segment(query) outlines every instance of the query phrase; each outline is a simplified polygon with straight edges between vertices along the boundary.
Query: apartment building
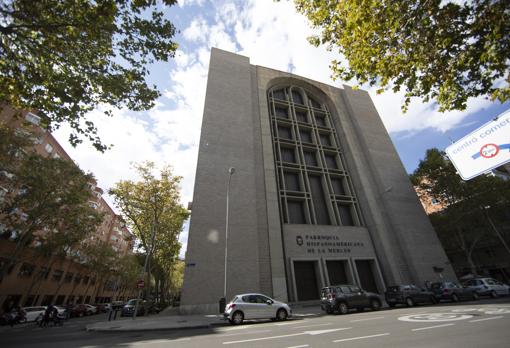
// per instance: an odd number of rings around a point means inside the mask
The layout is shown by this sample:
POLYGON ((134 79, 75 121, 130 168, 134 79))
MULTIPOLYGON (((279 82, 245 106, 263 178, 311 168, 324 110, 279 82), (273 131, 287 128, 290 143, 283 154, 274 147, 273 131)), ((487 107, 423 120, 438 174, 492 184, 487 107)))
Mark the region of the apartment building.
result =
MULTIPOLYGON (((35 305, 87 303, 105 302, 126 299, 135 295, 137 289, 131 288, 122 288, 116 279, 99 279, 94 271, 77 262, 73 262, 68 258, 52 258, 51 263, 48 258, 42 257, 31 248, 27 248, 22 254, 20 259, 15 265, 11 267, 0 281, 0 311, 5 310, 14 305, 30 306, 35 305)), ((103 191, 94 180, 89 185, 93 195, 89 202, 90 206, 104 214, 104 219, 93 235, 89 237, 89 242, 100 241, 109 243, 114 251, 122 255, 133 251, 134 237, 127 228, 121 216, 115 213, 103 197, 103 191)), ((0 121, 18 132, 26 133, 34 141, 34 150, 41 155, 73 161, 51 133, 40 127, 40 118, 33 112, 23 111, 19 113, 8 107, 4 107, 0 113, 0 121)), ((0 265, 5 264, 14 251, 15 244, 12 240, 1 238, 0 243, 0 265)))

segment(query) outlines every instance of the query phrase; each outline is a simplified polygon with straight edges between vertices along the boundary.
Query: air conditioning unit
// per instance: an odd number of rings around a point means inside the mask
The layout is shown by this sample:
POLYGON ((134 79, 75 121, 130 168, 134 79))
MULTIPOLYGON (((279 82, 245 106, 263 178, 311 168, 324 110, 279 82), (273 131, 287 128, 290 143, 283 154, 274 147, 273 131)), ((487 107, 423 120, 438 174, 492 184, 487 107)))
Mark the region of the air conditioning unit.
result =
POLYGON ((26 114, 25 119, 27 121, 37 126, 41 125, 40 124, 41 118, 38 116, 30 112, 26 114))

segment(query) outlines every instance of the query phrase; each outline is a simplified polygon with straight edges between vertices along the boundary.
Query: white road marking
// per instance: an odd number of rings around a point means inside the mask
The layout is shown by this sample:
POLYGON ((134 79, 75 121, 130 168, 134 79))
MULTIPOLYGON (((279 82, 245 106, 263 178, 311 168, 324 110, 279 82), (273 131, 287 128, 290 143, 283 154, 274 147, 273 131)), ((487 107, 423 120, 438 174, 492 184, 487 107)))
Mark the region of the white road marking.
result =
POLYGON ((309 345, 301 345, 297 346, 287 347, 288 348, 300 348, 309 347, 309 345))
POLYGON ((340 328, 327 330, 307 331, 300 333, 291 334, 275 336, 257 338, 244 340, 232 341, 223 342, 224 345, 251 342, 258 341, 275 339, 289 337, 304 335, 308 334, 311 335, 317 335, 337 331, 351 329, 350 327, 348 328, 340 328))
POLYGON ((276 336, 259 338, 245 340, 233 341, 223 342, 224 345, 230 344, 234 344, 241 343, 257 341, 273 339, 288 337, 302 335, 305 333, 295 333, 297 334, 292 334, 276 336))
POLYGON ((391 334, 389 333, 382 333, 384 334, 379 334, 366 336, 362 336, 349 338, 344 339, 334 340, 333 343, 335 343, 347 341, 363 339, 368 338, 378 337, 383 336, 387 336, 391 334))
POLYGON ((322 324, 317 324, 301 326, 293 327, 293 329, 304 328, 312 327, 323 326, 332 325, 332 323, 326 323, 322 324))
POLYGON ((238 333, 224 334, 220 334, 216 336, 218 337, 223 337, 239 335, 243 335, 259 333, 269 332, 272 330, 256 330, 258 331, 242 332, 238 333))
POLYGON ((471 320, 468 322, 478 322, 490 320, 496 319, 500 319, 504 317, 502 316, 496 316, 494 317, 485 318, 481 319, 471 320))
POLYGON ((452 323, 449 323, 447 324, 437 325, 433 326, 418 328, 412 329, 412 331, 418 331, 430 329, 444 327, 448 326, 452 326, 456 324, 452 323))
POLYGON ((279 326, 291 325, 298 324, 306 322, 309 322, 306 320, 298 320, 296 321, 292 321, 281 323, 273 324, 279 326))
POLYGON ((351 322, 357 322, 366 321, 373 320, 382 319, 385 317, 374 317, 370 318, 360 319, 354 320, 349 321, 351 322))

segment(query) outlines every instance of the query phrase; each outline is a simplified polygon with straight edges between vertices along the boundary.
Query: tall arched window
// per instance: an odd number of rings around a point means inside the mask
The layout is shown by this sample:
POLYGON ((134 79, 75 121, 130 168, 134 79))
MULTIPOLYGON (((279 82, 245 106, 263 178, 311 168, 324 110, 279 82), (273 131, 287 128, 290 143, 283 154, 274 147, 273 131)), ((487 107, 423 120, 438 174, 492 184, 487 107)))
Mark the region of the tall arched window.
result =
POLYGON ((288 224, 307 224, 357 226, 361 224, 358 204, 348 172, 346 168, 336 130, 327 106, 307 90, 297 86, 273 87, 268 92, 268 100, 276 171, 282 222, 288 224))

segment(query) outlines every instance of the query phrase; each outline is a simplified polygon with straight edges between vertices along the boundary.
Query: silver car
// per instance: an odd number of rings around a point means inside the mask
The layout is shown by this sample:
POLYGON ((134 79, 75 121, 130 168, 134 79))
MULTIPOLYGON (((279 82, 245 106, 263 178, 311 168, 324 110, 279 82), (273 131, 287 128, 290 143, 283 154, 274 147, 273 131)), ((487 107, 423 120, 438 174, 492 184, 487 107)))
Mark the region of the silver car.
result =
POLYGON ((491 278, 476 278, 468 281, 465 284, 466 287, 475 291, 481 296, 489 296, 493 298, 497 297, 501 295, 510 295, 510 286, 509 286, 491 278))
POLYGON ((236 295, 226 306, 224 314, 224 318, 229 320, 230 323, 234 325, 242 324, 243 320, 258 319, 285 320, 292 315, 292 310, 286 303, 280 302, 262 294, 254 293, 250 293, 248 294, 244 294, 236 295))

